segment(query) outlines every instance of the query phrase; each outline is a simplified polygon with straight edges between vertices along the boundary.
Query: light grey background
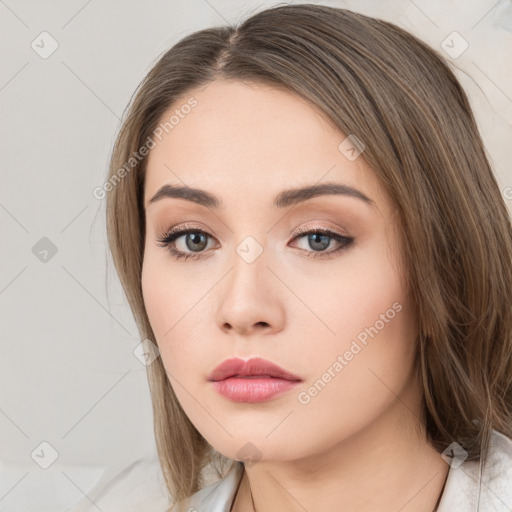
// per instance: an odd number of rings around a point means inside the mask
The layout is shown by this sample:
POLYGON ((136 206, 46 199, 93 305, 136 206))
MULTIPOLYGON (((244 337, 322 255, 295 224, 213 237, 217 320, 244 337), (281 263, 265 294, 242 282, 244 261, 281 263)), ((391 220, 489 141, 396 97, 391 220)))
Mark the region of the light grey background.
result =
MULTIPOLYGON (((132 353, 141 341, 107 253, 103 202, 93 197, 93 190, 104 182, 110 153, 125 108, 135 88, 162 53, 187 34, 210 26, 232 23, 278 2, 239 2, 235 0, 61 1, 0 0, 0 240, 0 512, 32 512, 165 510, 163 483, 156 460, 151 409, 145 367, 132 353), (48 469, 42 468, 54 455, 58 457, 48 469), (52 45, 59 45, 50 56, 52 45)), ((512 71, 508 60, 512 46, 512 2, 508 0, 434 0, 364 0, 311 2, 347 8, 390 21, 414 33, 446 56, 469 95, 503 195, 512 211, 512 71)))

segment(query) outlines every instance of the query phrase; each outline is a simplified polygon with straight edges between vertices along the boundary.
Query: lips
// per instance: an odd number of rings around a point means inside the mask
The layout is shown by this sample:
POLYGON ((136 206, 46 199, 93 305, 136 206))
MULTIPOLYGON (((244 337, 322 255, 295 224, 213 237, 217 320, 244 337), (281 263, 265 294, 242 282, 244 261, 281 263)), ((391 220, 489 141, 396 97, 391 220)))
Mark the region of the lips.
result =
POLYGON ((291 381, 302 381, 301 378, 287 371, 270 361, 260 358, 253 358, 246 361, 238 358, 232 358, 224 361, 212 371, 208 378, 209 381, 221 381, 232 377, 247 378, 273 378, 291 381))

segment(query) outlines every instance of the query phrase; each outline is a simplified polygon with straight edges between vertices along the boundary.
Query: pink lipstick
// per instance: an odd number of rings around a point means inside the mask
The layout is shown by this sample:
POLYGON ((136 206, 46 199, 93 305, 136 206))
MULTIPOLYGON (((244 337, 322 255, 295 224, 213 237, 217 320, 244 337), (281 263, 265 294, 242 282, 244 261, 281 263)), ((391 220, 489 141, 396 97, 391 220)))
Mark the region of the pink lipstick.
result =
POLYGON ((253 403, 262 402, 290 390, 303 380, 299 377, 294 375, 275 364, 262 358, 253 358, 246 361, 238 358, 232 358, 226 360, 214 369, 208 378, 217 392, 233 401, 253 403))

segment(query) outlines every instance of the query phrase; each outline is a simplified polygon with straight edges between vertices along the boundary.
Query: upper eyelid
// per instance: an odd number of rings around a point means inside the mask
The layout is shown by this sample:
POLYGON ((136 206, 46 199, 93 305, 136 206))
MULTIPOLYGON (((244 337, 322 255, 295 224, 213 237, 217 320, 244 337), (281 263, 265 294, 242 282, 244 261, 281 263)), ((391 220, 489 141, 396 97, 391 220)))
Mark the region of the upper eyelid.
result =
POLYGON ((337 234, 341 236, 350 237, 346 229, 338 229, 327 226, 323 226, 318 224, 315 225, 309 226, 299 228, 290 232, 290 236, 294 234, 297 235, 304 234, 310 232, 325 231, 337 234))
MULTIPOLYGON (((339 229, 323 225, 317 223, 310 226, 301 227, 295 230, 291 230, 288 236, 304 234, 309 232, 326 231, 334 233, 341 236, 349 237, 351 236, 345 228, 339 229)), ((218 239, 207 230, 201 227, 184 224, 167 230, 160 238, 164 238, 170 236, 170 235, 179 233, 180 236, 190 232, 201 232, 212 238, 218 239)))

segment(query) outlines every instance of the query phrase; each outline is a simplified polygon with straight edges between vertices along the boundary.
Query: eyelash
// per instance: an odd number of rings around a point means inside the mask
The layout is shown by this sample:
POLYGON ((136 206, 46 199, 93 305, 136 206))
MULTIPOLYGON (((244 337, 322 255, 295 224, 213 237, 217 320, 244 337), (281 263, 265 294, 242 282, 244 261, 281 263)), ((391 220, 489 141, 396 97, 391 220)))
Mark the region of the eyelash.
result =
MULTIPOLYGON (((201 253, 185 253, 174 248, 171 244, 184 235, 193 233, 201 234, 213 239, 213 236, 201 229, 197 228, 193 228, 182 227, 184 228, 172 229, 162 237, 157 240, 159 246, 167 249, 174 258, 186 260, 190 259, 194 260, 198 260, 204 257, 201 253)), ((322 258, 326 255, 331 255, 348 249, 354 245, 354 237, 348 237, 331 230, 322 228, 302 229, 295 233, 292 240, 303 237, 310 234, 319 234, 328 236, 342 245, 339 248, 325 252, 326 251, 309 251, 301 249, 302 252, 313 254, 307 256, 313 258, 322 258)))

